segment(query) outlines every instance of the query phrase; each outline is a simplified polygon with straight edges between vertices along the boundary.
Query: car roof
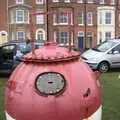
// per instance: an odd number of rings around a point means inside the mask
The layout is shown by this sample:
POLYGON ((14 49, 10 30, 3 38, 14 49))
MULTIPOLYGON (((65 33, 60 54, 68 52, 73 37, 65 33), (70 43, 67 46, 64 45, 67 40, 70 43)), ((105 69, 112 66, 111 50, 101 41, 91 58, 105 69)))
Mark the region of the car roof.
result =
MULTIPOLYGON (((13 41, 9 41, 0 45, 0 47, 6 45, 13 45, 26 44, 26 41, 22 41, 14 40, 13 41)), ((45 44, 45 40, 37 40, 33 43, 43 46, 45 44)))

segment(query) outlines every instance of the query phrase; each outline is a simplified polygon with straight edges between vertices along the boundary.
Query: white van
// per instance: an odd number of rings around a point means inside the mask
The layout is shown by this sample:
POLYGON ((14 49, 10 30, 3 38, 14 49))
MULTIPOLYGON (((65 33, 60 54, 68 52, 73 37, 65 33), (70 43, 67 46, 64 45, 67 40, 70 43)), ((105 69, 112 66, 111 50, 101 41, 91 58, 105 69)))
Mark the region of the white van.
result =
POLYGON ((81 56, 81 59, 89 65, 92 69, 96 69, 100 71, 101 72, 106 72, 111 68, 120 68, 120 39, 114 39, 112 40, 108 40, 102 43, 96 47, 88 50, 84 52, 81 56))

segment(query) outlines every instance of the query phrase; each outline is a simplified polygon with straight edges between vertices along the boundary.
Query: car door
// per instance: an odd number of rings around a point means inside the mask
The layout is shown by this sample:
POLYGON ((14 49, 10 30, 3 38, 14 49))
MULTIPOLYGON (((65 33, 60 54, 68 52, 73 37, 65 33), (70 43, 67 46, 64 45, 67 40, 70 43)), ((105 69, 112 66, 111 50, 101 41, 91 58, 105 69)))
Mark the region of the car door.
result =
POLYGON ((15 45, 3 45, 5 46, 1 46, 0 49, 0 73, 10 73, 12 71, 13 63, 13 59, 15 47, 15 45))
POLYGON ((116 47, 111 50, 110 58, 111 66, 112 67, 120 67, 120 45, 117 45, 116 47))

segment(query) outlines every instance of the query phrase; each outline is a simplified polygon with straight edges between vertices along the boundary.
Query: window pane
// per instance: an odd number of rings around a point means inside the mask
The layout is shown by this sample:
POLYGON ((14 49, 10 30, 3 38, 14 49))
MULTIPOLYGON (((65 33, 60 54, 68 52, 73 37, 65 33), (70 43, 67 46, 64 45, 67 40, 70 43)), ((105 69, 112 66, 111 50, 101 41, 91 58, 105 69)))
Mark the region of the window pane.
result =
POLYGON ((67 42, 67 36, 68 38, 67 32, 60 32, 60 43, 62 43, 66 44, 67 42))
POLYGON ((16 22, 24 22, 24 10, 17 10, 16 13, 16 22))
POLYGON ((83 12, 79 12, 81 13, 78 13, 78 24, 83 24, 83 20, 84 16, 83 17, 83 12))
POLYGON ((24 2, 24 0, 16 0, 16 4, 23 4, 24 2))
POLYGON ((67 14, 61 14, 60 17, 60 23, 68 23, 68 18, 67 14))
POLYGON ((105 35, 106 40, 112 39, 111 38, 111 32, 106 32, 105 35))
POLYGON ((17 39, 20 40, 24 40, 25 39, 25 35, 24 31, 18 31, 17 34, 17 39))
POLYGON ((36 4, 43 4, 43 0, 36 0, 36 4))
POLYGON ((111 13, 109 12, 105 14, 106 21, 104 22, 107 24, 111 24, 111 13))
POLYGON ((92 13, 90 12, 88 13, 87 14, 87 24, 89 25, 90 24, 91 26, 92 22, 92 13))

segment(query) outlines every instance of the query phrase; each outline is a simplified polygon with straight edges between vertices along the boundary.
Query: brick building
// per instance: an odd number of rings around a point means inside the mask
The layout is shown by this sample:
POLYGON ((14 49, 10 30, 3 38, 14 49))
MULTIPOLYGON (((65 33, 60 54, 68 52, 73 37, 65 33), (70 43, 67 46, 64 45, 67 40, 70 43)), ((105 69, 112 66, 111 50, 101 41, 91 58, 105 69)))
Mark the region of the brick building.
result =
POLYGON ((85 48, 83 47, 89 48, 96 45, 97 33, 97 15, 95 9, 96 11, 97 6, 96 4, 92 4, 91 1, 89 4, 85 4, 79 1, 71 0, 72 1, 68 1, 64 2, 65 1, 57 2, 51 1, 51 4, 49 4, 49 11, 58 11, 60 14, 54 15, 53 19, 51 16, 51 19, 49 23, 49 25, 51 29, 51 33, 49 34, 49 38, 60 43, 68 44, 68 41, 70 41, 66 38, 70 38, 67 36, 70 36, 72 44, 79 48, 85 48), (62 11, 66 11, 71 13, 71 15, 64 13, 62 15, 60 12, 64 12, 62 11), (69 29, 70 27, 70 31, 69 29), (85 38, 86 36, 86 40, 85 38), (94 18, 96 19, 93 19, 94 18), (54 22, 51 22, 52 21, 54 22))
MULTIPOLYGON (((118 35, 120 35, 120 29, 119 31, 120 23, 119 0, 5 0, 1 0, 1 15, 3 19, 0 20, 0 30, 2 30, 7 31, 9 40, 24 40, 28 38, 30 38, 30 31, 29 14, 31 10, 33 10, 37 12, 57 12, 57 14, 43 15, 38 15, 33 17, 33 18, 35 29, 34 31, 35 39, 39 40, 42 39, 42 40, 55 41, 62 45, 68 45, 69 41, 70 38, 71 40, 71 44, 78 48, 90 48, 94 46, 98 43, 99 43, 99 33, 101 32, 97 31, 102 29, 98 26, 99 17, 98 16, 98 7, 113 7, 115 12, 113 12, 113 13, 115 17, 111 19, 111 14, 105 14, 106 16, 105 20, 108 21, 106 20, 112 21, 114 18, 114 26, 115 30, 113 30, 112 37, 114 37, 118 35), (99 27, 100 29, 97 28, 99 27)), ((105 37, 111 37, 111 33, 109 32, 108 36, 105 37)), ((104 31, 104 28, 101 30, 104 31)), ((108 25, 111 26, 111 24, 108 25)), ((108 27, 107 24, 106 27, 108 27)))
POLYGON ((0 16, 1 14, 0 19, 0 44, 7 41, 7 27, 8 27, 6 23, 7 23, 7 1, 5 0, 0 0, 0 16))
MULTIPOLYGON (((29 15, 32 10, 34 10, 36 12, 46 12, 46 5, 45 1, 41 0, 35 0, 37 1, 33 0, 9 0, 8 3, 8 18, 9 30, 8 28, 9 34, 9 39, 12 40, 24 40, 28 38, 30 38, 30 30, 29 15)), ((46 40, 46 33, 47 35, 46 30, 47 26, 46 25, 46 17, 42 15, 36 15, 38 16, 33 16, 33 20, 35 28, 35 39, 40 40, 40 39, 45 40, 46 40)))

